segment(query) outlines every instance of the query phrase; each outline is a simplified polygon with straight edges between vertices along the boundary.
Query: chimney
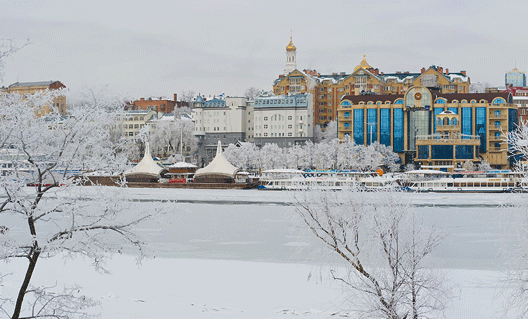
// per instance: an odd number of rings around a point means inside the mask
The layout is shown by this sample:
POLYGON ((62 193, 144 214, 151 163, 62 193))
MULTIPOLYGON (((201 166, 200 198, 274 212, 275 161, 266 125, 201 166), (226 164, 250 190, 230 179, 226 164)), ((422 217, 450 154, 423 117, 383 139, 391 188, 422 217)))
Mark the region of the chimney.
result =
POLYGON ((460 73, 464 75, 465 77, 466 75, 466 71, 465 70, 461 70, 460 73))
POLYGON ((426 72, 425 71, 425 67, 422 67, 421 72, 422 73, 426 72))
POLYGON ((440 74, 443 74, 443 67, 438 67, 437 70, 440 74))
POLYGON ((447 74, 445 75, 449 74, 449 69, 446 68, 445 74, 447 74))
POLYGON ((377 68, 374 69, 374 74, 377 75, 379 75, 379 69, 377 68))
POLYGON ((384 72, 381 72, 382 77, 384 74, 384 72))
POLYGON ((144 98, 140 98, 141 102, 142 101, 146 100, 144 98))
POLYGON ((283 78, 285 76, 283 75, 279 75, 279 79, 283 78))
POLYGON ((332 73, 333 76, 336 76, 338 74, 336 73, 332 73))
POLYGON ((177 94, 174 94, 174 102, 178 101, 177 100, 177 94))
POLYGON ((396 75, 397 73, 398 75, 403 73, 400 71, 396 71, 396 75))

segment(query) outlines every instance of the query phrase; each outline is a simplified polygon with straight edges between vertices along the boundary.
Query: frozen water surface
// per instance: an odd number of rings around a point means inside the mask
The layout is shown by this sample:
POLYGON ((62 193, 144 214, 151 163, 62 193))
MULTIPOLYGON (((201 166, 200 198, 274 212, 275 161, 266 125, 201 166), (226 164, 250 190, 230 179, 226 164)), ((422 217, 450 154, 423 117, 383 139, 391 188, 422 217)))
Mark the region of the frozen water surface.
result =
MULTIPOLYGON (((165 208, 169 213, 139 226, 138 231, 150 244, 156 258, 145 261, 140 268, 135 265, 132 256, 117 256, 108 264, 113 275, 101 275, 94 272, 86 261, 76 260, 65 263, 59 258, 38 261, 33 283, 76 283, 85 287, 84 293, 102 301, 102 318, 158 318, 165 317, 196 318, 283 318, 287 317, 324 318, 347 315, 345 297, 338 285, 327 277, 327 262, 339 266, 341 261, 321 251, 322 245, 302 227, 294 207, 298 193, 250 190, 131 189, 127 192, 136 200, 134 209, 165 208)), ((446 238, 430 261, 432 267, 444 269, 455 287, 453 300, 446 313, 447 318, 500 318, 504 299, 497 279, 504 266, 504 252, 510 247, 513 239, 511 230, 520 223, 518 211, 513 205, 528 202, 528 194, 463 194, 405 193, 415 210, 427 223, 444 231, 446 238)), ((25 268, 23 263, 15 262, 6 265, 16 273, 1 289, 16 289, 25 268)), ((83 200, 93 200, 97 196, 84 188, 83 200)), ((20 225, 20 233, 25 233, 24 225, 20 225)), ((371 193, 373 201, 379 194, 371 193)))

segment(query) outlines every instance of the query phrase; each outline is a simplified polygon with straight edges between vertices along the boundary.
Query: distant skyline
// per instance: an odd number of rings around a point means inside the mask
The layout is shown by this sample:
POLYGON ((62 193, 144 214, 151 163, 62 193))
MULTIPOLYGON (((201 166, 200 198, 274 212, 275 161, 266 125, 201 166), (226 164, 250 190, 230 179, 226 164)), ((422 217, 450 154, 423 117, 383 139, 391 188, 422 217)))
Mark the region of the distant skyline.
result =
POLYGON ((283 72, 286 60, 285 49, 292 31, 293 42, 297 48, 297 69, 315 69, 322 74, 337 72, 351 73, 366 54, 367 63, 385 73, 400 71, 419 72, 422 67, 441 66, 453 72, 466 71, 472 83, 485 82, 493 86, 504 86, 504 73, 516 67, 526 73, 528 64, 528 44, 526 40, 528 1, 522 1, 324 1, 160 1, 144 0, 122 1, 64 1, 0 0, 0 38, 11 39, 22 45, 29 38, 30 44, 6 60, 2 86, 20 82, 59 80, 74 93, 89 88, 107 86, 111 92, 132 98, 147 97, 169 97, 190 90, 209 96, 223 94, 240 97, 250 86, 271 91, 273 81, 283 72))

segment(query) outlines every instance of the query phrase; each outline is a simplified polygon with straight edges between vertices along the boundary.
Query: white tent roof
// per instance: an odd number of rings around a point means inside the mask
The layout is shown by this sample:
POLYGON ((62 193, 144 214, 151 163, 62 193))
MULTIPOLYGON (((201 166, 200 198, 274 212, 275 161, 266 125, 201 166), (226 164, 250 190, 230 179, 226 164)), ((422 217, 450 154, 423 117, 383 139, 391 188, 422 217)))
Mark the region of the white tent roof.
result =
POLYGON ((230 163, 227 160, 224 156, 222 152, 221 142, 219 141, 218 143, 216 155, 214 159, 206 167, 197 170, 195 174, 195 178, 205 175, 217 175, 230 177, 234 178, 236 173, 239 169, 235 167, 230 163))
POLYGON ((124 172, 125 176, 137 174, 144 174, 148 175, 157 176, 164 169, 158 165, 153 159, 150 153, 149 143, 146 143, 146 147, 145 154, 142 160, 134 167, 124 172))

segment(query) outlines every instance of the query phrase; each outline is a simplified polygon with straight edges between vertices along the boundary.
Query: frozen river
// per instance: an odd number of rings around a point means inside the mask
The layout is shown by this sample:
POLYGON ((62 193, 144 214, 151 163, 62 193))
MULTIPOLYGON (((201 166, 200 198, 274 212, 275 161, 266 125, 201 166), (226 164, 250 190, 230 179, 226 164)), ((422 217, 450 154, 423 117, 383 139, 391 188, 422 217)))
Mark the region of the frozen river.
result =
MULTIPOLYGON (((135 200, 130 210, 152 211, 161 207, 166 213, 137 227, 137 232, 149 243, 155 259, 147 260, 139 269, 129 256, 117 256, 107 264, 112 276, 99 275, 81 258, 65 263, 59 258, 39 261, 34 278, 34 284, 48 285, 77 283, 85 287, 84 292, 101 302, 103 318, 131 318, 174 317, 175 313, 184 318, 250 318, 254 319, 296 317, 319 319, 335 316, 347 316, 345 298, 336 283, 329 279, 324 265, 329 261, 335 265, 342 265, 341 260, 326 254, 321 244, 304 227, 295 210, 296 198, 301 194, 292 192, 245 190, 135 189, 126 189, 126 193, 135 200), (318 273, 322 281, 312 279, 318 273)), ((410 208, 423 218, 427 226, 433 226, 443 231, 445 239, 429 260, 431 267, 447 269, 450 282, 455 286, 446 314, 447 318, 503 318, 503 302, 497 282, 498 270, 503 270, 505 253, 509 251, 514 240, 516 231, 521 224, 520 209, 514 206, 526 207, 528 194, 458 194, 402 193, 411 203, 410 208)), ((14 274, 11 281, 4 281, 2 291, 15 293, 26 266, 24 259, 6 265, 14 274)), ((72 193, 68 196, 88 201, 98 199, 94 188, 83 188, 84 195, 72 193)), ((12 225, 11 232, 20 236, 27 233, 27 224, 12 225)), ((367 193, 371 201, 379 200, 382 194, 367 193)), ((115 192, 118 188, 109 188, 104 192, 115 192)), ((1 224, 10 224, 5 218, 1 224)))
MULTIPOLYGON (((321 244, 303 226, 295 210, 295 203, 300 194, 293 192, 243 190, 128 189, 138 201, 137 209, 147 209, 155 205, 165 206, 169 212, 161 221, 145 223, 140 229, 141 234, 152 244, 157 256, 179 258, 231 259, 251 261, 308 263, 320 261, 321 244)), ((528 203, 528 194, 460 194, 404 193, 408 198, 412 209, 422 216, 425 223, 440 229, 446 237, 442 245, 435 250, 433 263, 436 267, 482 269, 495 270, 503 267, 503 252, 508 250, 512 240, 513 229, 519 225, 519 210, 514 208, 514 204, 528 203)), ((383 194, 369 193, 374 202, 383 194)))

